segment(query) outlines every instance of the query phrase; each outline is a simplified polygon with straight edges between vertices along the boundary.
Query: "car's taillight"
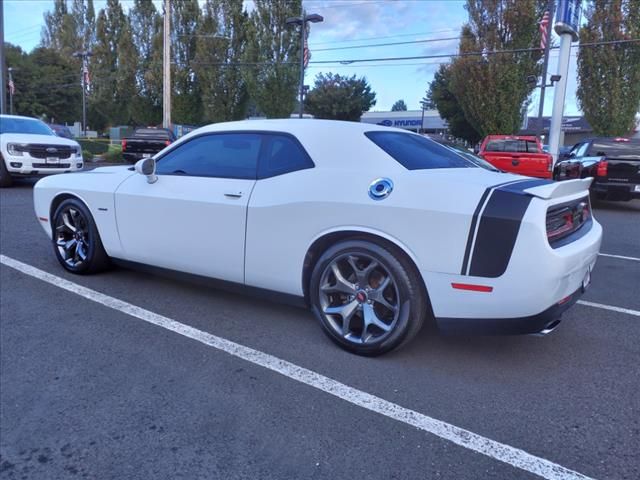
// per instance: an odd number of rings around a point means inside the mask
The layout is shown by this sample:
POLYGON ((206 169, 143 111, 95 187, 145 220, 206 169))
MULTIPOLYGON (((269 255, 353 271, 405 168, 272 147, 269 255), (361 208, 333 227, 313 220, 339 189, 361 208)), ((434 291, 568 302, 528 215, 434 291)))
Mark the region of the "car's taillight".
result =
POLYGON ((601 161, 598 163, 597 170, 597 176, 600 177, 606 177, 608 172, 608 162, 606 161, 601 161))
POLYGON ((127 141, 123 139, 122 142, 122 149, 123 151, 126 150, 127 145, 127 141))
POLYGON ((566 205, 550 209, 547 213, 546 222, 547 237, 550 243, 560 239, 576 231, 589 220, 591 215, 590 206, 587 198, 583 198, 566 205))

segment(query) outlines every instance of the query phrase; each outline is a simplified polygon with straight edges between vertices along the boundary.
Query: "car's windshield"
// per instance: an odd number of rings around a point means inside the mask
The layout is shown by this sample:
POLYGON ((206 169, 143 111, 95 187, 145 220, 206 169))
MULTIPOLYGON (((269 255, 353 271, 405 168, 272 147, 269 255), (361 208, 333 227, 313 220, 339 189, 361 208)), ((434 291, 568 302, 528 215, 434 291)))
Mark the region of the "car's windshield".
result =
POLYGON ((34 119, 10 117, 0 117, 0 133, 14 133, 31 134, 55 136, 54 132, 44 123, 38 120, 34 119))
POLYGON ((478 165, 465 157, 434 141, 415 134, 390 131, 371 131, 364 133, 368 138, 399 163, 409 170, 433 169, 442 168, 462 168, 477 167, 478 165))

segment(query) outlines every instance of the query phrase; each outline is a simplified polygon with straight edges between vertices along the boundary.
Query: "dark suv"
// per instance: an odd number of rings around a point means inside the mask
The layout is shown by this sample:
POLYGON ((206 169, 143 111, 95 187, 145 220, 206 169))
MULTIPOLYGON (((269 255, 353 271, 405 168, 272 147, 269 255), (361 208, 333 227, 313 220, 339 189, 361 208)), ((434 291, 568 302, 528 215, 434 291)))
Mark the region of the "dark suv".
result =
POLYGON ((595 178, 590 189, 595 198, 626 201, 636 198, 640 198, 640 139, 618 138, 597 138, 589 139, 575 145, 571 150, 567 159, 557 163, 555 170, 555 177, 559 180, 591 177, 595 178))

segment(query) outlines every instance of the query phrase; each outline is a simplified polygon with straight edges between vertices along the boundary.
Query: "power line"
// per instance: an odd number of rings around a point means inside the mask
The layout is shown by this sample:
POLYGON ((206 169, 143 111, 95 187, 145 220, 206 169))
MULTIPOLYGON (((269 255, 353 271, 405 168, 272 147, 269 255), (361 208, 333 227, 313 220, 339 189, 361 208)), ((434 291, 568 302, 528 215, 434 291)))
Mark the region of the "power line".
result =
POLYGON ((314 42, 310 42, 311 45, 318 46, 330 45, 344 43, 349 43, 363 41, 388 39, 405 37, 412 36, 416 36, 429 35, 437 33, 457 32, 461 29, 458 28, 453 28, 449 29, 439 30, 434 31, 400 34, 385 36, 380 36, 364 38, 332 41, 315 43, 314 42))
POLYGON ((319 49, 313 49, 314 52, 328 51, 343 50, 364 48, 392 46, 414 44, 427 43, 431 43, 454 40, 458 40, 462 37, 457 36, 457 37, 434 38, 432 39, 417 40, 400 42, 395 42, 375 44, 362 45, 350 46, 327 48, 319 49))
MULTIPOLYGON (((537 48, 530 48, 514 49, 479 52, 469 52, 442 54, 426 55, 402 57, 392 57, 342 60, 334 60, 314 61, 308 62, 311 64, 328 64, 335 63, 346 64, 368 62, 413 60, 458 57, 481 56, 504 54, 530 53, 535 52, 539 52, 543 49, 537 48)), ((584 43, 577 46, 577 48, 589 47, 606 45, 623 44, 640 42, 640 39, 630 39, 628 40, 621 40, 598 42, 584 43)), ((558 49, 558 46, 553 46, 552 49, 558 49)))

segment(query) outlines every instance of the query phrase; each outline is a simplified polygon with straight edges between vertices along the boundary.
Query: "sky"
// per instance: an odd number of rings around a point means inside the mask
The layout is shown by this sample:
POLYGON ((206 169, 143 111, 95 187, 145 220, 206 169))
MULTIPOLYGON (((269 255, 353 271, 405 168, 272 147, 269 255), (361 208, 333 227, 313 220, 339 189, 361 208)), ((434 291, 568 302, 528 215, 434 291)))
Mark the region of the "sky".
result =
MULTIPOLYGON (((311 62, 306 72, 305 83, 311 85, 316 74, 330 72, 351 76, 365 77, 376 94, 377 103, 371 111, 388 111, 396 100, 403 99, 410 110, 417 110, 440 63, 447 62, 448 58, 395 61, 379 61, 363 63, 339 63, 349 60, 448 54, 457 53, 459 33, 468 16, 462 0, 303 0, 307 14, 316 13, 324 16, 324 22, 312 25, 309 40, 311 62), (375 44, 410 42, 422 42, 384 46, 370 46, 375 44), (327 64, 315 64, 322 61, 334 62, 327 64)), ((16 44, 29 51, 39 44, 45 12, 53 8, 53 0, 4 0, 5 41, 16 44)), ((580 115, 575 96, 577 83, 576 72, 576 49, 572 48, 565 109, 565 115, 580 115)), ((528 115, 537 116, 539 98, 537 89, 532 96, 528 115)), ((551 115, 553 89, 547 89, 544 114, 551 115)), ((549 75, 557 72, 557 50, 551 50, 549 75)), ((94 0, 96 12, 105 5, 106 0, 94 0)), ((132 5, 133 0, 120 0, 126 9, 132 5)), ((247 8, 252 9, 252 0, 243 0, 247 8)), ((558 37, 554 35, 555 44, 559 43, 558 37)))

